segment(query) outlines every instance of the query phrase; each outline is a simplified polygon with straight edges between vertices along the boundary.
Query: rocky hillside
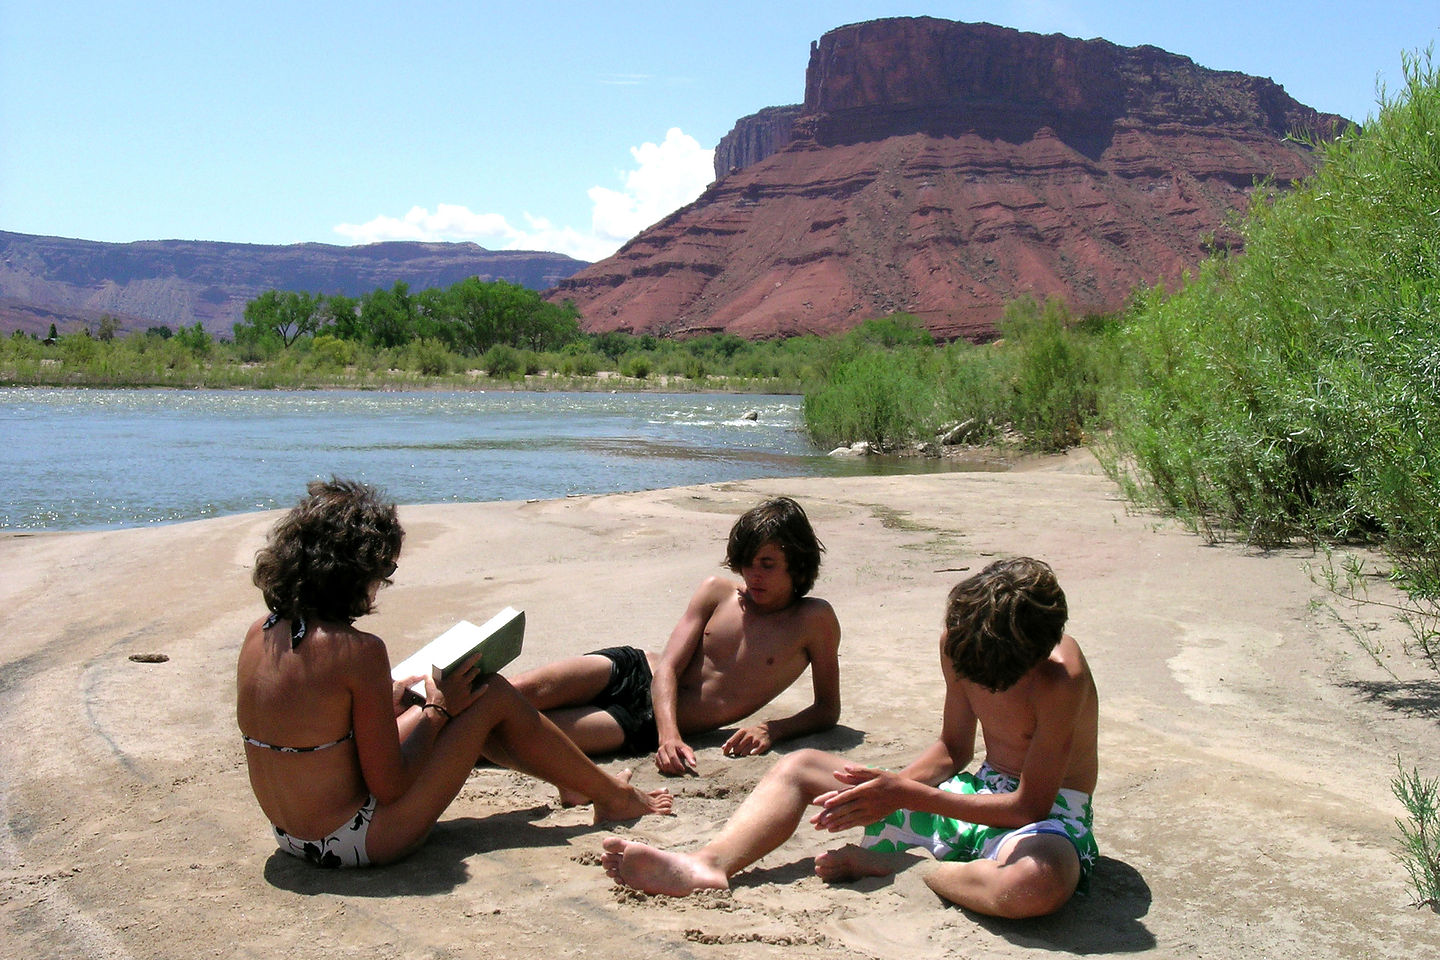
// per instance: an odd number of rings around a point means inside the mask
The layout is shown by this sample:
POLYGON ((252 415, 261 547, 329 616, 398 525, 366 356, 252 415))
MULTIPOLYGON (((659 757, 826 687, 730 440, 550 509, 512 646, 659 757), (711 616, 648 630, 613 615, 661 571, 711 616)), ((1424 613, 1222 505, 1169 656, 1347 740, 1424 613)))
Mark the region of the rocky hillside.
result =
POLYGON ((403 280, 414 290, 449 285, 473 275, 485 280, 504 280, 539 290, 551 287, 584 265, 583 261, 548 252, 490 251, 472 243, 387 242, 361 246, 302 244, 279 246, 175 240, 115 244, 0 232, 0 332, 18 329, 43 334, 53 321, 61 331, 96 322, 106 314, 118 319, 125 330, 167 325, 173 329, 199 322, 213 333, 229 333, 248 301, 269 288, 357 296, 403 280))
POLYGON ((868 317, 903 310, 917 314, 938 336, 985 338, 1006 304, 1020 295, 1064 298, 1076 313, 1117 310, 1137 285, 1176 281, 1212 244, 1232 242, 1225 225, 1247 204, 1258 180, 1288 184, 1312 171, 1314 159, 1303 138, 1331 136, 1348 122, 1299 104, 1271 80, 1204 68, 1164 50, 927 18, 900 18, 843 26, 812 44, 802 105, 770 108, 740 121, 716 148, 717 181, 697 200, 641 234, 615 255, 564 280, 551 296, 576 300, 588 329, 673 334, 728 331, 751 337, 843 330, 868 317))

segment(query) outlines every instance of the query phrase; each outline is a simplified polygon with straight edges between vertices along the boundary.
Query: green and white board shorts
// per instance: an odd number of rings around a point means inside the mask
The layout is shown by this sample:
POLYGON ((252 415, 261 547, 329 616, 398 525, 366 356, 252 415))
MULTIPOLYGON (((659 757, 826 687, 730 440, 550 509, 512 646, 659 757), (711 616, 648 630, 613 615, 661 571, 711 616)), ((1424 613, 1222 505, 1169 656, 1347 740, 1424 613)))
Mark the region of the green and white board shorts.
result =
MULTIPOLYGON (((1048 833, 1066 837, 1075 846, 1081 867, 1080 889, 1084 890, 1098 858, 1098 848, 1092 830, 1092 802, 1089 794, 1062 788, 1058 793, 1049 818, 1017 828, 995 827, 967 822, 929 813, 902 809, 865 828, 861 846, 881 852, 902 851, 916 846, 926 848, 937 860, 962 862, 983 858, 995 860, 1000 847, 1012 838, 1048 833)), ((971 795, 1012 793, 1018 788, 1019 778, 995 770, 983 763, 976 773, 961 772, 938 786, 946 792, 971 795)))

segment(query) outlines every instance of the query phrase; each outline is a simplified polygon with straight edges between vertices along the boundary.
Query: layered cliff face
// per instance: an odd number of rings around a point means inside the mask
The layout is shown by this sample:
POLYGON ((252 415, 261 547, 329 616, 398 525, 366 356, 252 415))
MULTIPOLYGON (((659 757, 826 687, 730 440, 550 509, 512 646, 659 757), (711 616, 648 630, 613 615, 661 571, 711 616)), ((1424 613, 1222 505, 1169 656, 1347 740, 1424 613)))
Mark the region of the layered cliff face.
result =
POLYGON ((802 115, 804 109, 800 104, 779 107, 768 107, 737 122, 730 132, 719 141, 714 151, 714 166, 717 180, 759 161, 789 145, 796 120, 802 115))
POLYGON ((740 122, 716 151, 717 180, 698 200, 642 233, 615 255, 563 281, 552 295, 576 300, 587 328, 681 335, 722 330, 754 337, 843 330, 866 318, 899 310, 917 314, 937 336, 986 338, 1006 304, 1023 295, 1064 298, 1076 313, 1118 310, 1136 286, 1175 281, 1201 260, 1209 244, 1232 241, 1225 228, 1262 179, 1288 184, 1313 170, 1314 157, 1302 138, 1331 136, 1347 122, 1302 106, 1269 80, 1206 69, 1156 48, 1029 34, 989 25, 916 18, 875 21, 833 30, 812 46, 804 105, 761 112, 740 122))
POLYGON ((108 314, 128 330, 163 325, 173 328, 201 323, 209 332, 228 335, 249 300, 270 288, 358 296, 403 280, 415 290, 452 284, 473 275, 487 281, 501 279, 538 290, 549 288, 585 264, 563 255, 545 252, 490 251, 471 243, 391 242, 352 247, 317 244, 277 246, 191 241, 151 241, 117 244, 0 232, 0 329, 43 333, 53 321, 62 332, 78 324, 91 324, 108 314))

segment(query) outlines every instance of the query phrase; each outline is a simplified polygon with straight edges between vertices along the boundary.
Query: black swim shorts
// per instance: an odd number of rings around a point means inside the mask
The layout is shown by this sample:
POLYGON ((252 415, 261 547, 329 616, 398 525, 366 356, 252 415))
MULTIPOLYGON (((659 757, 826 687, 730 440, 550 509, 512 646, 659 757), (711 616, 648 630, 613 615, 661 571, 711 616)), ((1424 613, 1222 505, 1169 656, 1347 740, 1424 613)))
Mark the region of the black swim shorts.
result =
POLYGON ((655 724, 651 695, 652 674, 645 651, 626 646, 601 649, 590 653, 607 657, 612 663, 609 682, 592 704, 611 714, 624 732, 624 751, 637 754, 652 752, 658 748, 658 732, 655 724))

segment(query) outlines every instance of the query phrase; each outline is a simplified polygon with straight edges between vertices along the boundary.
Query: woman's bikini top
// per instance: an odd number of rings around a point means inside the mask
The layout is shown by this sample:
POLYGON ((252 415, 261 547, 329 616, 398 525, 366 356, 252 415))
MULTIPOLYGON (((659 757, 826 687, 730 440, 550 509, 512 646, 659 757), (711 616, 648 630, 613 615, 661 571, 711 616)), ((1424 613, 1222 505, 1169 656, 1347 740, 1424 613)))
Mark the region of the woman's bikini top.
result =
POLYGON ((337 740, 314 746, 302 747, 295 747, 274 745, 251 737, 242 735, 243 742, 250 745, 282 753, 290 753, 295 754, 316 752, 337 746, 353 739, 354 733, 353 729, 337 740))
MULTIPOLYGON (((304 639, 307 633, 307 625, 303 614, 297 614, 292 624, 291 638, 292 650, 304 639)), ((281 617, 280 613, 272 612, 262 625, 262 629, 267 630, 272 629, 281 617)))
MULTIPOLYGON (((316 752, 337 746, 353 739, 354 733, 353 729, 339 739, 315 746, 301 747, 280 746, 271 744, 242 734, 243 742, 250 745, 282 753, 298 754, 316 752)), ((291 637, 292 649, 297 646, 306 635, 307 627, 303 616, 297 616, 292 627, 291 637)), ((270 629, 278 622, 281 614, 272 612, 263 625, 263 629, 270 629)))

